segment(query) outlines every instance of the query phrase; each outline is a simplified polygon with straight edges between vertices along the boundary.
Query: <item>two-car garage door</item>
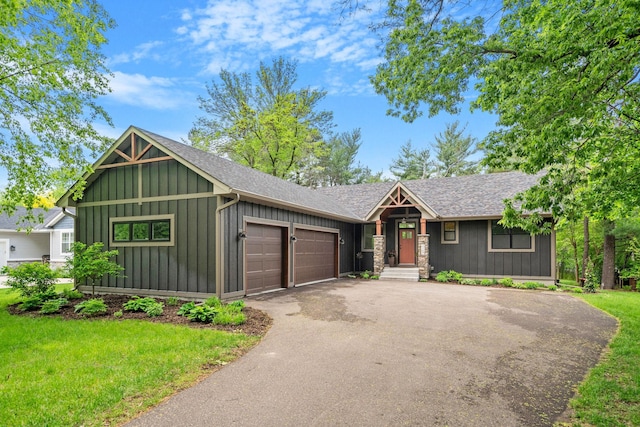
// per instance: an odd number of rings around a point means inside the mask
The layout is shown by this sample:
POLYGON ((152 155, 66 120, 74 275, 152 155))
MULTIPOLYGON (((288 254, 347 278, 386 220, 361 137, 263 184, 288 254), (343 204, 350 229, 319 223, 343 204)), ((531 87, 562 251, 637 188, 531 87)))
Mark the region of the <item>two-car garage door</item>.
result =
MULTIPOLYGON (((247 237, 245 243, 246 293, 251 294, 286 287, 288 283, 288 247, 289 243, 288 228, 274 225, 247 223, 246 230, 247 237)), ((334 278, 338 277, 337 233, 299 228, 294 228, 294 234, 297 240, 293 244, 293 281, 296 285, 334 278)))

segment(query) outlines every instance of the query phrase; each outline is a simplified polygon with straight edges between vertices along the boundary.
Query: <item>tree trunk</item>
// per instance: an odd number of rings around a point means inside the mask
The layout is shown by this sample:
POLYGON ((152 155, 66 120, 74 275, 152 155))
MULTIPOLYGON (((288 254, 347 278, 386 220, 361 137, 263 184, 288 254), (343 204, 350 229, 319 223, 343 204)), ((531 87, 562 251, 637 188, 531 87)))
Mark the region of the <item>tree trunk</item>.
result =
POLYGON ((602 280, 602 289, 613 289, 615 282, 615 237, 612 233, 615 223, 606 219, 603 221, 604 225, 604 234, 603 257, 602 280))
POLYGON ((579 282, 582 286, 584 284, 584 280, 586 277, 586 270, 588 265, 589 259, 589 248, 590 244, 589 231, 589 217, 585 216, 583 220, 583 246, 582 263, 582 267, 581 276, 582 280, 579 282))
POLYGON ((578 283, 580 283, 580 272, 579 268, 580 268, 578 261, 578 255, 576 233, 576 222, 572 220, 570 224, 569 237, 569 241, 573 251, 574 267, 574 280, 578 283))

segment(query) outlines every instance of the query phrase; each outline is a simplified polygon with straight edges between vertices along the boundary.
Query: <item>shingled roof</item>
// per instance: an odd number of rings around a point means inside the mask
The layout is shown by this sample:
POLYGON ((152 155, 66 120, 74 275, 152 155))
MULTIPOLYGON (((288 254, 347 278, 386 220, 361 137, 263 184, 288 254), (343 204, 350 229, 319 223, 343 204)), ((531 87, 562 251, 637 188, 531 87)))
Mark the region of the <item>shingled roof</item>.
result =
POLYGON ((142 129, 137 128, 140 133, 152 139, 175 155, 183 159, 202 171, 229 187, 233 192, 237 192, 277 204, 298 207, 304 210, 327 214, 331 216, 345 219, 356 220, 361 218, 341 203, 337 203, 331 198, 310 189, 239 164, 232 161, 142 129))
MULTIPOLYGON (((539 180, 539 175, 529 175, 519 172, 506 172, 500 173, 441 178, 434 178, 423 180, 403 181, 402 184, 410 191, 419 198, 421 202, 435 212, 438 218, 463 218, 496 217, 501 216, 504 206, 503 200, 510 198, 534 185, 539 180)), ((333 197, 352 210, 362 219, 375 208, 396 183, 378 183, 368 184, 330 187, 318 189, 320 193, 333 197)))

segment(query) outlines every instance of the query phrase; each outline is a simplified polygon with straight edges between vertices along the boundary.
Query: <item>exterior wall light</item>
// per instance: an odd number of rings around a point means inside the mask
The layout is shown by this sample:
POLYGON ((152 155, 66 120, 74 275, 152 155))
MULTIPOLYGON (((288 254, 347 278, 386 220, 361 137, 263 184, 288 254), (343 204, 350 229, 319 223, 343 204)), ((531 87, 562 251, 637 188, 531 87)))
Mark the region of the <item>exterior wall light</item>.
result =
POLYGON ((291 235, 290 239, 292 243, 293 242, 296 242, 298 240, 296 236, 295 235, 291 235))
POLYGON ((238 235, 238 239, 239 239, 243 240, 247 238, 247 234, 246 231, 242 230, 243 231, 240 231, 238 235))
POLYGON ((15 245, 11 245, 10 247, 10 251, 12 251, 12 252, 16 250, 16 249, 15 245))
POLYGON ((340 245, 344 245, 345 244, 345 240, 341 237, 340 239, 339 237, 339 243, 340 245))

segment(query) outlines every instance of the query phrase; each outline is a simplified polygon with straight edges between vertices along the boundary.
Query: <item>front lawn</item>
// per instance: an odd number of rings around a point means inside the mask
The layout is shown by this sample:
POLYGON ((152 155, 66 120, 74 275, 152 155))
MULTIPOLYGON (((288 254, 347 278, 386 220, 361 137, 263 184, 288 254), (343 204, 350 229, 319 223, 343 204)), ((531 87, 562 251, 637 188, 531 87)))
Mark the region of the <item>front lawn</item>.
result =
POLYGON ((581 294, 580 297, 596 307, 603 310, 619 319, 620 325, 619 331, 610 344, 610 351, 596 367, 591 370, 586 380, 578 389, 578 396, 570 403, 575 410, 576 425, 613 426, 640 426, 640 294, 636 293, 615 291, 603 291, 595 294, 581 294))
POLYGON ((0 418, 2 425, 48 426, 93 425, 111 425, 118 424, 157 403, 165 397, 192 384, 208 370, 234 359, 257 342, 259 337, 202 329, 132 320, 65 320, 53 317, 36 318, 9 315, 5 307, 19 299, 18 293, 3 288, 0 293, 0 418))

